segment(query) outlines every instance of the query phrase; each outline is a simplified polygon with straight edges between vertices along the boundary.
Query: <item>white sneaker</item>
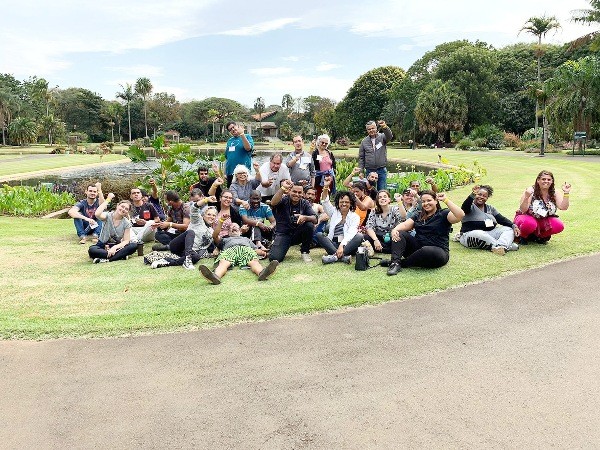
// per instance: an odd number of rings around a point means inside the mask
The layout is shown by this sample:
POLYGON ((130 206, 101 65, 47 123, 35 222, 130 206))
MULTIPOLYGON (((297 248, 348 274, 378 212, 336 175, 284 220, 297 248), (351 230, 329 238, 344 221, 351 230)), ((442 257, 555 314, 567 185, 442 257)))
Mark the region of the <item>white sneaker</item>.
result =
POLYGON ((160 259, 156 261, 154 261, 151 265, 151 269, 156 269, 162 267, 168 266, 169 264, 170 263, 166 260, 164 259, 160 259))
POLYGON ((183 264, 183 268, 189 270, 193 270, 195 269, 191 258, 190 256, 187 256, 183 264))
POLYGON ((346 255, 341 258, 340 261, 346 264, 351 264, 351 257, 350 255, 346 255))
POLYGON ((108 263, 109 261, 108 259, 98 258, 94 258, 92 262, 94 263, 92 264, 104 263, 108 263))
POLYGON ((334 254, 330 255, 323 255, 322 258, 322 263, 325 264, 329 264, 337 262, 338 260, 337 256, 334 254))
POLYGON ((312 258, 310 257, 309 253, 301 253, 301 256, 304 262, 307 263, 312 262, 312 258))
POLYGON ((518 251, 519 249, 519 248, 518 244, 517 244, 513 242, 510 246, 508 250, 511 251, 518 251))

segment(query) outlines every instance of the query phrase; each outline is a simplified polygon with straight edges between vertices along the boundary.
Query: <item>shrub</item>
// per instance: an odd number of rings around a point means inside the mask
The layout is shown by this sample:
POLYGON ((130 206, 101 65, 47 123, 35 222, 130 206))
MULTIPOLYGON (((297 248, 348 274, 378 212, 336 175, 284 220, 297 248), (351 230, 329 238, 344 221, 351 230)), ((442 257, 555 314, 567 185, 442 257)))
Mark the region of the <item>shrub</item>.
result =
POLYGON ((516 134, 508 132, 504 132, 504 138, 503 136, 504 145, 507 147, 518 148, 521 142, 521 140, 516 134))
POLYGON ((349 137, 340 137, 336 139, 335 143, 343 147, 348 147, 348 146, 350 142, 348 138, 349 137))
POLYGON ((351 159, 353 160, 338 159, 336 162, 336 169, 335 171, 336 183, 339 189, 343 180, 351 174, 353 169, 358 166, 357 160, 351 159))
POLYGON ((456 148, 463 150, 467 150, 471 149, 476 146, 472 139, 468 138, 463 138, 459 140, 460 141, 456 144, 456 148))
POLYGON ((60 193, 55 193, 44 188, 38 189, 28 186, 18 186, 12 187, 5 184, 0 190, 0 214, 30 217, 39 217, 74 204, 76 198, 71 194, 66 192, 60 193))
POLYGON ((494 125, 490 124, 484 124, 476 127, 472 130, 469 136, 476 144, 476 146, 482 147, 486 147, 490 149, 501 149, 504 145, 504 132, 494 125))
POLYGON ((530 128, 523 133, 521 137, 522 140, 525 141, 539 140, 542 136, 542 131, 544 131, 540 128, 538 128, 538 131, 536 135, 535 130, 534 128, 530 128))
MULTIPOLYGON (((115 194, 116 201, 126 200, 130 200, 130 191, 132 187, 139 185, 139 175, 130 175, 128 176, 123 176, 116 178, 110 178, 102 180, 102 190, 105 197, 110 192, 115 194)), ((97 177, 96 179, 88 179, 78 182, 75 189, 75 193, 78 198, 84 196, 88 185, 93 185, 98 181, 97 177)))

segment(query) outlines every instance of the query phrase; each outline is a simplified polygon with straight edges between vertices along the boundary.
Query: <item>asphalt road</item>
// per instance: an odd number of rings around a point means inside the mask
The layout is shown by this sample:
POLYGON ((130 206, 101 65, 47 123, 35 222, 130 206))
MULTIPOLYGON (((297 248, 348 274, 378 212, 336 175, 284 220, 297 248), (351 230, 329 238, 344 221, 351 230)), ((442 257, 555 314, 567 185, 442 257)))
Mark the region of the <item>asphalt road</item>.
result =
MULTIPOLYGON (((600 255, 593 255, 500 279, 419 298, 376 306, 185 333, 102 340, 63 340, 39 342, 0 342, 0 448, 305 448, 600 448, 600 299, 598 278, 600 255)), ((392 281, 401 283, 402 273, 392 281)))

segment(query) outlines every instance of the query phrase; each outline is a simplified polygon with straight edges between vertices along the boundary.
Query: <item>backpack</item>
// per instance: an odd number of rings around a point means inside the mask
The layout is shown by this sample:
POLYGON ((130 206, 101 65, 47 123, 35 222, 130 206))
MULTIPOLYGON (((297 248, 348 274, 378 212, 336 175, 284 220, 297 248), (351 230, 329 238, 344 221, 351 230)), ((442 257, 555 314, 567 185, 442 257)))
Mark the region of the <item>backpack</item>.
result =
MULTIPOLYGON (((372 266, 370 264, 370 258, 366 247, 362 246, 357 249, 355 257, 355 270, 360 271, 365 271, 368 269, 379 266, 382 263, 380 262, 372 266)), ((383 258, 377 257, 372 257, 372 259, 376 259, 380 260, 383 258)))

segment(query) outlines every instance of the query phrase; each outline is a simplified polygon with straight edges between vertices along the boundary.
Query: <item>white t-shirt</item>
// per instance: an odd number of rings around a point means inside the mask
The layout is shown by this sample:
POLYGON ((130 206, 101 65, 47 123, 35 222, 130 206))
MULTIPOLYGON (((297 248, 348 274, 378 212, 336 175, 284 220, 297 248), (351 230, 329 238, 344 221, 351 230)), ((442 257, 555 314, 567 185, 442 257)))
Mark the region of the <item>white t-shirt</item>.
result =
POLYGON ((262 181, 265 182, 269 179, 273 179, 273 184, 269 187, 263 187, 262 184, 256 189, 261 193, 262 196, 273 196, 277 191, 280 187, 281 181, 286 179, 290 180, 291 179, 289 171, 287 167, 282 163, 278 172, 271 171, 270 166, 270 162, 266 162, 261 165, 259 170, 262 178, 262 181))

